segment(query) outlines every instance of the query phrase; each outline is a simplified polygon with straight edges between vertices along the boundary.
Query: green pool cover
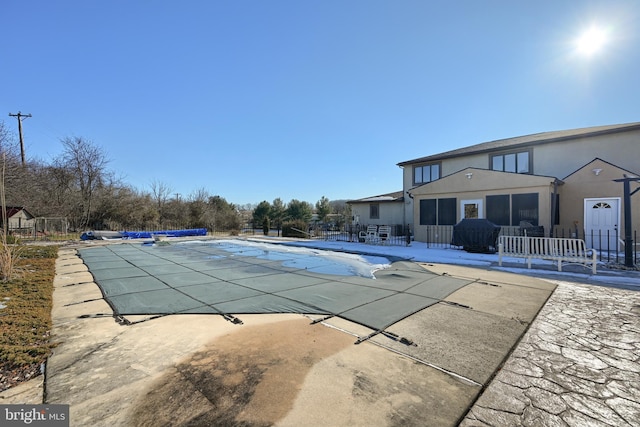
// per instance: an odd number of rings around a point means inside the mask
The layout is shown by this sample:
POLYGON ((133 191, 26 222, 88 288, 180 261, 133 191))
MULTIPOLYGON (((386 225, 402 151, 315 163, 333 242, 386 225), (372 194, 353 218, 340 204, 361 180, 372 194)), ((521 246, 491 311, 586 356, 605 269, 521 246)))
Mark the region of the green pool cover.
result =
POLYGON ((278 245, 272 245, 275 250, 248 247, 244 250, 213 242, 205 244, 182 244, 154 245, 135 243, 113 244, 78 250, 80 255, 116 315, 216 314, 237 316, 244 314, 275 313, 294 313, 338 316, 376 330, 382 330, 404 318, 436 303, 473 281, 433 274, 409 261, 396 261, 388 268, 375 272, 375 278, 322 273, 323 256, 310 257, 307 253, 303 269, 295 267, 302 254, 277 250, 278 245))

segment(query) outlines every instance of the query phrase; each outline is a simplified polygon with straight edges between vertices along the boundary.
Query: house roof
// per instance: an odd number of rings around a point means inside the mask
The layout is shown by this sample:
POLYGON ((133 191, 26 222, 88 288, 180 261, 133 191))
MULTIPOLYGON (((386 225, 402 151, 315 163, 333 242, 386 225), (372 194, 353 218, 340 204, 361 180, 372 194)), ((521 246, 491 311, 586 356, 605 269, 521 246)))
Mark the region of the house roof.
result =
POLYGON ((5 209, 6 213, 6 217, 9 218, 13 217, 13 216, 21 211, 24 211, 29 217, 33 217, 33 216, 26 208, 19 206, 6 206, 5 209))
MULTIPOLYGON (((521 174, 513 172, 495 171, 493 170, 468 167, 428 183, 421 184, 408 190, 409 195, 420 195, 428 192, 433 194, 434 188, 436 193, 453 192, 459 191, 459 187, 451 180, 457 176, 465 176, 469 179, 484 179, 481 177, 496 175, 504 177, 498 185, 500 189, 517 187, 519 188, 553 184, 554 182, 562 186, 564 182, 552 176, 541 175, 521 174)), ((490 189, 485 186, 483 190, 490 189)), ((467 187, 464 191, 468 191, 467 187)))
POLYGON ((364 203, 395 202, 402 202, 404 199, 403 195, 403 191, 398 191, 390 193, 374 196, 368 197, 360 199, 352 200, 346 202, 350 204, 357 203, 364 203))
POLYGON ((545 132, 505 139, 486 142, 466 147, 398 163, 397 165, 401 167, 412 164, 434 161, 487 152, 495 151, 522 146, 528 146, 558 142, 567 140, 576 139, 640 129, 640 122, 634 122, 634 123, 600 126, 566 130, 545 132))
POLYGON ((597 161, 602 162, 620 170, 626 172, 630 173, 629 174, 635 175, 638 173, 626 169, 611 163, 607 161, 597 157, 596 158, 577 169, 566 176, 566 177, 562 179, 565 180, 586 167, 587 167, 597 161))

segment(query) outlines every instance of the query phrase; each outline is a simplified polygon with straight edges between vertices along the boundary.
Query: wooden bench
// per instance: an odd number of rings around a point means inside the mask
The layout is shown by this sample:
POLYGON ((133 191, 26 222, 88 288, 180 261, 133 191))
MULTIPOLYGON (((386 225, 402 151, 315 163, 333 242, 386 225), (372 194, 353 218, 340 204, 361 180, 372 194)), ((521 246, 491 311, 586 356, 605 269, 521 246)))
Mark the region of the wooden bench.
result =
POLYGON ((526 258, 530 270, 532 258, 539 259, 557 261, 558 271, 562 271, 562 267, 563 263, 570 264, 580 264, 592 270, 592 274, 596 275, 597 255, 596 250, 586 249, 585 243, 582 239, 520 236, 499 236, 499 266, 502 266, 502 257, 515 257, 526 258))

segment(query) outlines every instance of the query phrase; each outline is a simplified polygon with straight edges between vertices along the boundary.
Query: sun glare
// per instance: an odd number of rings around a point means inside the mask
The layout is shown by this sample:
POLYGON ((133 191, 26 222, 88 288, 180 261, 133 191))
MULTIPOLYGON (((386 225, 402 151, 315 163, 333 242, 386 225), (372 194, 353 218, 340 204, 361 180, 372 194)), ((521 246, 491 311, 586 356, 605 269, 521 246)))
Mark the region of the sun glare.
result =
POLYGON ((592 27, 586 31, 577 39, 576 44, 579 53, 586 56, 591 56, 602 50, 603 46, 606 44, 607 38, 605 31, 601 29, 596 27, 592 27))

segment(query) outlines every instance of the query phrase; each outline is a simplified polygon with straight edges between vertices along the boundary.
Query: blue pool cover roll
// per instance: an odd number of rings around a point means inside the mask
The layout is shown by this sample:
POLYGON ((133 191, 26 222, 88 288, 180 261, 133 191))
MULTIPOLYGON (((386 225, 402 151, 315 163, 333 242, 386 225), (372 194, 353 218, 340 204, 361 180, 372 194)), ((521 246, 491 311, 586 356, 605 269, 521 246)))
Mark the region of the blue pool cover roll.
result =
POLYGON ((202 236, 207 236, 207 228, 198 228, 196 229, 170 230, 154 231, 124 231, 120 232, 124 238, 128 238, 132 239, 137 238, 150 238, 154 236, 159 235, 170 237, 202 236))
POLYGON ((198 228, 196 229, 168 230, 154 231, 122 231, 118 232, 114 231, 89 231, 85 232, 80 236, 81 240, 120 239, 129 239, 150 238, 154 236, 180 237, 193 236, 206 236, 207 232, 206 228, 198 228))

